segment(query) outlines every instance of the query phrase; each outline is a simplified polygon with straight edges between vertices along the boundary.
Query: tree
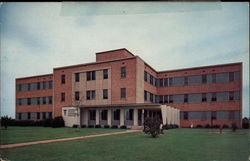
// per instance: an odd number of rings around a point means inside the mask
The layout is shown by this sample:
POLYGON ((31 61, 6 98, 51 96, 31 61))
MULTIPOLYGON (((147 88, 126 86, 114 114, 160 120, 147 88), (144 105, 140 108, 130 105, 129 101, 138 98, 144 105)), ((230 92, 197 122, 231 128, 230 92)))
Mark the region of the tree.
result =
POLYGON ((1 126, 5 127, 6 130, 11 119, 11 117, 6 116, 2 116, 4 117, 1 117, 1 126))
POLYGON ((144 122, 144 127, 143 132, 150 135, 154 138, 158 136, 163 133, 161 128, 161 124, 162 122, 160 118, 159 117, 156 117, 152 118, 146 118, 144 122))

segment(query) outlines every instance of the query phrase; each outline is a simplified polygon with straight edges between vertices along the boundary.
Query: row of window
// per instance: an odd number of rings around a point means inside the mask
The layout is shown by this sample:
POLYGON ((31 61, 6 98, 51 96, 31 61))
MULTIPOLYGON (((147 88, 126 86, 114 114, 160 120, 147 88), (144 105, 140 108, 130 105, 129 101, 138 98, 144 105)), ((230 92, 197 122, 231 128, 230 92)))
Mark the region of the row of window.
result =
POLYGON ((240 111, 198 111, 200 112, 195 111, 193 112, 181 112, 180 119, 183 120, 239 120, 240 118, 240 111))
POLYGON ((52 104, 52 96, 48 96, 46 97, 42 97, 26 98, 21 98, 17 99, 17 104, 18 106, 27 105, 39 105, 52 104))
POLYGON ((17 113, 17 118, 20 120, 31 120, 29 119, 35 120, 46 119, 50 118, 51 120, 52 116, 52 112, 29 112, 25 113, 17 113))
POLYGON ((179 86, 188 85, 200 84, 215 83, 231 82, 240 80, 240 72, 227 72, 223 73, 209 74, 197 75, 181 77, 165 78, 158 79, 146 72, 144 72, 144 80, 149 83, 157 87, 179 86))
POLYGON ((22 84, 18 84, 17 87, 17 91, 28 91, 37 90, 48 89, 52 89, 53 84, 52 81, 45 81, 41 82, 32 83, 22 84))
POLYGON ((186 94, 167 95, 160 95, 158 96, 146 91, 144 91, 144 99, 145 101, 149 101, 155 103, 162 103, 160 104, 169 103, 187 103, 204 102, 223 101, 227 101, 240 100, 240 92, 238 91, 226 92, 222 92, 204 93, 186 94))

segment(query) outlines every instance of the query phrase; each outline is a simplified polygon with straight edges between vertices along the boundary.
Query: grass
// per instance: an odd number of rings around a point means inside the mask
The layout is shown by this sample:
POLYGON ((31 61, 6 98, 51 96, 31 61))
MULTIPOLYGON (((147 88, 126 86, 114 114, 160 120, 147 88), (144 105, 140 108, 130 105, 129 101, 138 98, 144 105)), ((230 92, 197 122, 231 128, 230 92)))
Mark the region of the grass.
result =
POLYGON ((0 130, 0 145, 17 143, 26 142, 36 141, 52 139, 63 138, 79 136, 82 136, 94 134, 108 133, 109 132, 122 131, 122 129, 115 129, 95 128, 80 128, 82 129, 74 128, 61 128, 41 127, 13 127, 9 126, 7 130, 3 129, 0 130))
POLYGON ((40 161, 44 160, 49 161, 74 161, 78 160, 91 161, 135 161, 139 160, 148 161, 247 161, 249 153, 248 146, 249 142, 248 138, 249 134, 248 130, 238 130, 235 134, 229 130, 225 130, 224 134, 218 134, 218 129, 174 129, 166 131, 158 138, 153 138, 141 132, 127 134, 108 136, 61 142, 28 146, 10 149, 5 149, 1 150, 0 154, 2 158, 6 158, 12 161, 40 161))

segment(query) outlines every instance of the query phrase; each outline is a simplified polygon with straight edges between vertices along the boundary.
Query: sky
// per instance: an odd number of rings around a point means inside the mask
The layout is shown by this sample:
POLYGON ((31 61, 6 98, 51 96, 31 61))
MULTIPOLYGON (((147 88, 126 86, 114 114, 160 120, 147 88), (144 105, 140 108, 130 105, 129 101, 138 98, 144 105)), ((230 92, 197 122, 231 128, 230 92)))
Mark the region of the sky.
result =
POLYGON ((1 3, 0 13, 1 33, 1 114, 15 117, 15 78, 52 73, 55 67, 93 62, 95 61, 95 53, 103 51, 125 48, 140 57, 158 71, 219 64, 238 62, 243 62, 243 116, 249 117, 249 11, 247 2, 234 2, 230 3, 212 2, 179 2, 70 2, 57 2, 37 3, 1 3))

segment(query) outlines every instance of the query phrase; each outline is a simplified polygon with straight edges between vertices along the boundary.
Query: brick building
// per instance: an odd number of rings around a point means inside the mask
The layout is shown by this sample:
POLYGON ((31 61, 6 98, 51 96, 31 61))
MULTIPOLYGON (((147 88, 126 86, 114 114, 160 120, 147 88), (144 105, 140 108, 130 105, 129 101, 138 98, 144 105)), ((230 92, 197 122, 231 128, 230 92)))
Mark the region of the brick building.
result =
POLYGON ((20 78, 16 78, 16 119, 30 119, 37 120, 52 117, 63 116, 68 126, 75 124, 86 125, 124 125, 137 126, 142 124, 145 117, 153 117, 158 115, 162 118, 164 123, 173 124, 180 124, 181 127, 185 127, 201 125, 230 125, 234 121, 241 127, 242 107, 242 63, 235 63, 173 70, 157 71, 145 62, 138 56, 134 55, 126 49, 115 50, 96 53, 96 62, 62 67, 54 68, 52 74, 20 78))

